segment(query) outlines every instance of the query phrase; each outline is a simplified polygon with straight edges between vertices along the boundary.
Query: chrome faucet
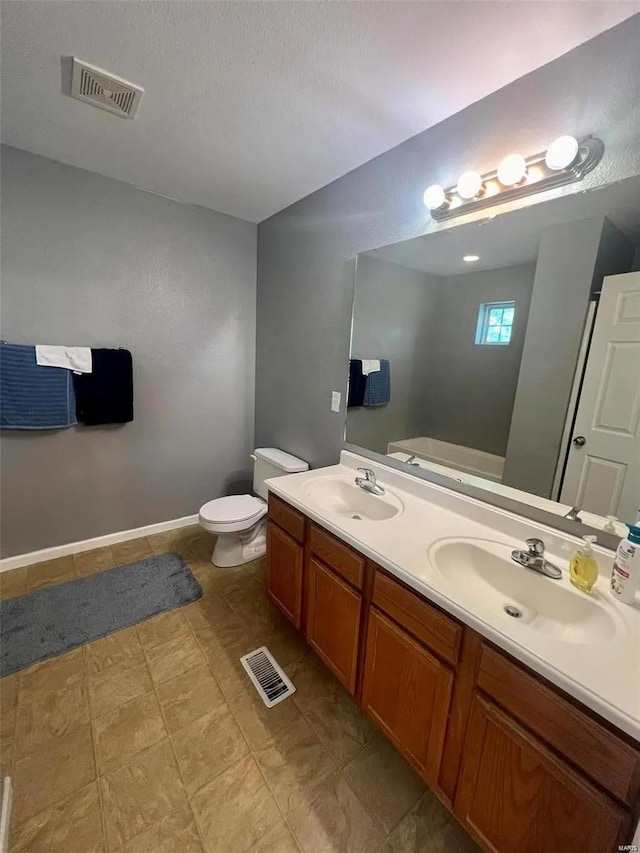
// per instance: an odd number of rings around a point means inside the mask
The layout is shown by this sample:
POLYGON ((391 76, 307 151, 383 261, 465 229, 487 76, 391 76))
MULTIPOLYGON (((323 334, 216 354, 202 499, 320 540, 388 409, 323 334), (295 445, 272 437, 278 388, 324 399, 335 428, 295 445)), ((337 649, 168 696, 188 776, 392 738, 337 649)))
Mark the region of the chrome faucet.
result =
POLYGON ((544 542, 540 539, 536 538, 530 538, 525 541, 529 551, 517 550, 512 551, 511 557, 514 561, 527 568, 553 579, 560 579, 562 576, 562 572, 558 567, 546 560, 544 556, 545 550, 544 542))
POLYGON ((370 469, 360 467, 356 470, 363 472, 364 477, 360 477, 356 476, 355 481, 356 485, 366 491, 379 496, 385 494, 385 489, 376 483, 376 474, 370 469))
POLYGON ((566 519, 581 523, 582 519, 579 516, 580 508, 574 505, 564 516, 566 519))

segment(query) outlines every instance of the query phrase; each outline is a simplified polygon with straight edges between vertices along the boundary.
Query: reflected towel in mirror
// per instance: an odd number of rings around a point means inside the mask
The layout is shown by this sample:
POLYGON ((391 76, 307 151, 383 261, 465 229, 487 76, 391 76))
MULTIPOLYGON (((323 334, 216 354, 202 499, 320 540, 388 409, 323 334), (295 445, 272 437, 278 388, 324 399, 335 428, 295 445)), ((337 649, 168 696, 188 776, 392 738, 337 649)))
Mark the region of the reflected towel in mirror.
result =
POLYGON ((390 402, 390 362, 386 359, 380 359, 380 370, 369 374, 366 378, 365 394, 363 403, 365 407, 375 407, 385 405, 390 402))
POLYGON ((350 359, 349 364, 349 374, 348 397, 347 408, 361 407, 364 403, 364 399, 366 383, 366 378, 363 374, 362 369, 362 359, 350 359))
POLYGON ((367 376, 371 373, 380 371, 380 359, 362 359, 362 372, 364 376, 367 376))

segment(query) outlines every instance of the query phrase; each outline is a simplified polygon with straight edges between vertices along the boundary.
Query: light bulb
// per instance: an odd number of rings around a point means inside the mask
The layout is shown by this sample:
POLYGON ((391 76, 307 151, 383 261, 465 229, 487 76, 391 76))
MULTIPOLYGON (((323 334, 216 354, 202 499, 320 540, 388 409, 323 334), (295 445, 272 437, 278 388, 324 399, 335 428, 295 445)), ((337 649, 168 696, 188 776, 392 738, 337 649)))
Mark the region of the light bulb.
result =
POLYGON ((425 191, 423 197, 423 201, 426 207, 432 210, 437 210, 445 206, 447 199, 443 188, 439 185, 430 185, 425 191))
POLYGON ((572 164, 576 158, 579 148, 578 142, 573 136, 565 135, 554 140, 547 151, 545 158, 545 162, 548 168, 552 170, 560 170, 566 168, 572 164))
POLYGON ((497 170, 497 176, 500 183, 505 186, 512 186, 518 184, 525 176, 527 172, 527 168, 525 160, 521 155, 513 153, 504 157, 500 163, 497 170))
POLYGON ((475 254, 469 254, 463 256, 463 261, 468 263, 472 263, 477 261, 479 260, 479 256, 475 254))
POLYGON ((479 194, 482 188, 482 179, 480 174, 474 171, 467 171, 459 177, 456 189, 457 194, 464 200, 470 200, 479 194))

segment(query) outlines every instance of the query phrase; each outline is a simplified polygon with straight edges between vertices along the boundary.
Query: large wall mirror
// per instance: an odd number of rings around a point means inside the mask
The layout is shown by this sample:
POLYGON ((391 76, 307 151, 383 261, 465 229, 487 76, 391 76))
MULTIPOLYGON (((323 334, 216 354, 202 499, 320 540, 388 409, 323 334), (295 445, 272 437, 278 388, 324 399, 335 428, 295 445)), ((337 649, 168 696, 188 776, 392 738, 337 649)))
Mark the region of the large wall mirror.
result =
POLYGON ((550 518, 576 520, 575 533, 588 526, 622 535, 625 523, 635 522, 640 504, 640 178, 632 178, 597 190, 575 194, 362 253, 357 257, 346 433, 346 441, 419 471, 450 477, 452 487, 481 487, 496 504, 501 497, 553 514, 550 518))

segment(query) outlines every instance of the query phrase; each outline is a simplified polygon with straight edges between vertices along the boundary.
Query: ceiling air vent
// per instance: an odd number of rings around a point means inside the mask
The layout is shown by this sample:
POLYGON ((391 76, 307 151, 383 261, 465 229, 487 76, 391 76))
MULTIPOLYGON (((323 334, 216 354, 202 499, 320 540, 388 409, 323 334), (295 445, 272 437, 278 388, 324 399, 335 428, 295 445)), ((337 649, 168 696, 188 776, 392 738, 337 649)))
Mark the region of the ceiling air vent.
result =
POLYGON ((90 65, 73 57, 71 96, 125 118, 134 118, 145 89, 138 86, 101 69, 90 65))

